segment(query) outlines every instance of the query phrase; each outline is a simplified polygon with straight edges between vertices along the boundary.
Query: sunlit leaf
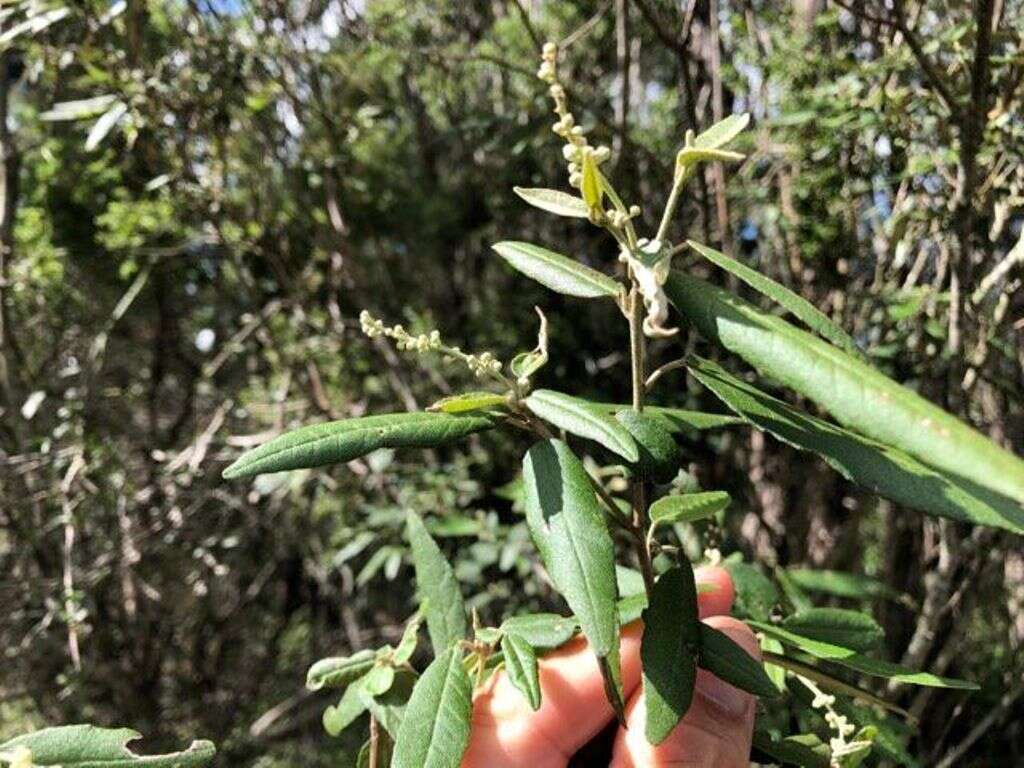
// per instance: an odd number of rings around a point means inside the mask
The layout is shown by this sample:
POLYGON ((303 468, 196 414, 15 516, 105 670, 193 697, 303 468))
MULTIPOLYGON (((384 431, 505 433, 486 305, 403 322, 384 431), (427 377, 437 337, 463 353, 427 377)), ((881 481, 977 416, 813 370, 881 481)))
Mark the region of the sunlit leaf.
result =
POLYGON ((729 494, 723 491, 710 491, 694 493, 671 495, 660 498, 650 506, 649 515, 653 523, 660 524, 691 523, 710 517, 727 508, 731 501, 729 494))
POLYGON ((614 546, 585 468, 564 442, 552 440, 535 444, 525 456, 523 474, 525 487, 527 518, 532 537, 555 586, 568 602, 595 654, 600 657, 606 656, 619 647, 614 546))
POLYGON ((639 450, 630 432, 621 424, 614 419, 598 412, 586 401, 563 393, 542 389, 531 392, 524 402, 535 415, 572 434, 597 442, 630 462, 636 462, 639 457, 639 450))
POLYGON ((580 197, 557 190, 540 188, 532 188, 514 187, 515 193, 532 206, 562 216, 587 219, 589 215, 587 205, 580 197))
POLYGON ((800 320, 809 328, 848 352, 860 357, 860 352, 847 333, 808 301, 766 276, 719 251, 688 239, 687 244, 706 259, 732 274, 785 309, 800 320))
POLYGON ((446 651, 456 642, 468 636, 465 608, 458 582, 450 565, 428 532, 421 519, 413 511, 407 514, 407 528, 416 574, 417 592, 435 653, 439 655, 446 651))
POLYGON ((609 276, 565 256, 532 244, 520 242, 501 242, 491 247, 514 268, 552 290, 567 295, 584 298, 616 297, 620 290, 619 284, 609 276))
POLYGON ((885 678, 914 685, 969 690, 976 690, 980 687, 972 682, 942 677, 926 672, 919 672, 895 663, 868 657, 852 649, 801 636, 777 626, 763 622, 750 620, 751 626, 776 638, 784 644, 795 647, 816 658, 838 664, 870 676, 885 678))
POLYGON ((501 628, 504 632, 515 634, 531 645, 535 649, 547 650, 556 648, 564 644, 574 636, 579 630, 579 625, 573 617, 566 617, 551 613, 539 613, 514 616, 507 619, 502 623, 501 628))
MULTIPOLYGON (((763 374, 813 400, 830 412, 841 424, 883 444, 892 446, 957 479, 962 487, 971 487, 976 496, 985 489, 993 495, 1005 497, 1005 509, 1016 500, 1016 512, 1000 512, 1005 527, 1019 530, 1024 499, 1024 462, 911 390, 897 384, 867 364, 807 332, 801 330, 704 281, 676 272, 671 275, 664 288, 673 305, 702 335, 740 356, 763 374)), ((976 521, 999 525, 996 520, 976 521)))
POLYGON ((494 422, 485 416, 414 412, 373 416, 311 425, 284 434, 244 454, 222 473, 225 478, 230 479, 303 468, 310 468, 350 461, 381 448, 425 448, 445 445, 494 426, 494 422))
POLYGON ((828 464, 845 476, 886 497, 912 508, 957 520, 1001 527, 1017 532, 1024 532, 1024 512, 1019 504, 952 475, 934 469, 901 451, 809 415, 728 374, 718 365, 695 357, 689 366, 693 375, 728 406, 755 425, 787 443, 820 454, 828 464))
POLYGON ((196 741, 185 751, 161 755, 137 755, 128 748, 128 743, 143 737, 131 729, 109 729, 86 725, 71 725, 43 729, 16 737, 0 745, 0 752, 9 754, 27 749, 31 754, 31 766, 52 766, 59 768, 101 768, 106 766, 130 768, 136 766, 151 768, 193 768, 206 765, 215 757, 215 747, 210 741, 196 741))

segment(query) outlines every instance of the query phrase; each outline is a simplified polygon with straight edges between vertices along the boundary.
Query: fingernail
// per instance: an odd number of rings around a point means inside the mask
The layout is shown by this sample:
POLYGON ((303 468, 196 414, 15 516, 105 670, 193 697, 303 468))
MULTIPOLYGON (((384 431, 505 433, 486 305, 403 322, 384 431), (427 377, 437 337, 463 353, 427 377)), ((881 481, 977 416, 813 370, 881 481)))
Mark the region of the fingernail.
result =
POLYGON ((746 693, 723 681, 708 671, 701 669, 697 673, 696 692, 727 716, 737 719, 745 715, 751 698, 750 694, 746 693))

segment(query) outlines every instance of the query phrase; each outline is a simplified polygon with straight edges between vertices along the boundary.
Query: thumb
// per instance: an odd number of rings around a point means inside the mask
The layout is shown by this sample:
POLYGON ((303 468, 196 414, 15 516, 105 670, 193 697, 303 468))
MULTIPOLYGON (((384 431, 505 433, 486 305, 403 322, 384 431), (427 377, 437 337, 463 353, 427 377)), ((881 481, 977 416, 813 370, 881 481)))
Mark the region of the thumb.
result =
MULTIPOLYGON (((754 697, 724 682, 702 668, 698 672, 692 705, 682 721, 662 744, 654 746, 648 743, 645 733, 645 709, 642 691, 638 691, 631 701, 627 711, 628 730, 620 730, 617 737, 611 768, 667 768, 673 766, 691 768, 748 768, 756 703, 754 697)), ((738 620, 727 616, 714 616, 706 620, 707 624, 725 633, 755 658, 761 659, 759 645, 751 629, 738 620)))

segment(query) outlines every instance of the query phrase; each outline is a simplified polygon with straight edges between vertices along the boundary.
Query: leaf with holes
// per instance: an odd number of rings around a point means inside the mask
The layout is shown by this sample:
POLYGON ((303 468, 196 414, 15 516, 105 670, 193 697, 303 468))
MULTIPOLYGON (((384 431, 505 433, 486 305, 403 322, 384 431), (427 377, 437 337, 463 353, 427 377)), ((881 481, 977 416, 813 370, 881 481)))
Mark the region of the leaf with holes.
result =
POLYGON ((140 739, 142 735, 130 729, 119 728, 115 729, 100 728, 90 725, 71 725, 43 729, 17 737, 0 744, 0 753, 9 755, 20 753, 30 755, 29 766, 64 768, 100 768, 104 766, 160 768, 194 768, 207 765, 215 756, 215 746, 209 741, 196 741, 185 751, 162 755, 138 755, 128 748, 128 743, 140 739))

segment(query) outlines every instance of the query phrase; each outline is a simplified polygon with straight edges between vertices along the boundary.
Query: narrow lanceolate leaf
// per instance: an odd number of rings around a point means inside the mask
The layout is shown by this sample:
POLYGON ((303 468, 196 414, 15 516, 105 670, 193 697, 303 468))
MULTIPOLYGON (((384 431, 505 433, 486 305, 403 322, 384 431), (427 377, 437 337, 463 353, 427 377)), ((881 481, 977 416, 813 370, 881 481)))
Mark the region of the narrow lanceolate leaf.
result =
POLYGON ((661 744, 690 708, 696 677, 697 654, 700 646, 700 629, 695 582, 692 569, 688 562, 663 573, 653 588, 649 607, 643 612, 644 628, 641 645, 641 656, 646 715, 646 738, 652 744, 661 744))
POLYGON ((980 687, 972 682, 942 677, 926 672, 918 672, 898 664, 865 656, 854 650, 799 635, 777 626, 759 621, 748 621, 751 626, 779 640, 784 644, 795 647, 816 658, 838 664, 870 676, 879 677, 915 685, 968 690, 976 690, 980 687))
POLYGON ((464 604, 457 580, 451 567, 417 515, 410 512, 407 517, 408 534, 416 573, 417 591, 422 611, 425 616, 430 637, 436 656, 444 653, 456 642, 467 637, 467 624, 464 604))
POLYGON ((858 651, 867 651, 878 647, 884 638, 884 631, 871 616, 853 611, 834 608, 810 608, 788 616, 781 624, 783 628, 796 634, 858 651))
POLYGON ((588 207, 582 199, 574 195, 557 190, 542 188, 532 188, 514 187, 515 193, 525 201, 535 207, 557 215, 576 218, 588 218, 588 207))
POLYGON ((536 652, 533 646, 517 634, 507 632, 502 636, 501 644, 506 670, 510 681, 526 698, 533 710, 539 709, 541 702, 541 693, 536 652))
POLYGON ((462 652, 455 647, 438 655, 415 685, 397 736, 391 768, 458 768, 469 740, 472 688, 471 682, 462 662, 462 652))
MULTIPOLYGON (((1012 454, 910 390, 893 382, 874 368, 780 318, 768 314, 702 280, 674 272, 665 285, 666 294, 677 309, 703 335, 743 358, 765 375, 810 398, 829 411, 841 424, 881 443, 898 448, 930 466, 960 480, 960 484, 979 496, 988 491, 986 498, 1004 496, 1004 504, 1015 500, 1019 516, 1024 498, 1024 460, 1012 454)), ((1020 527, 1015 523, 1004 527, 1020 527)))
POLYGON ((750 120, 749 113, 730 115, 719 121, 700 134, 694 139, 693 146, 699 149, 719 149, 725 146, 739 135, 747 126, 750 120))
POLYGON ((483 391, 473 391, 446 397, 429 406, 428 411, 457 414, 473 411, 499 409, 506 407, 508 403, 508 399, 506 395, 483 391))
POLYGON ((349 461, 381 448, 425 448, 445 445, 494 426, 494 422, 486 416, 418 412, 382 415, 311 425, 282 435, 243 455, 223 472, 224 477, 230 479, 303 468, 311 468, 349 461))
POLYGON ((832 765, 831 752, 827 744, 823 743, 819 737, 813 734, 802 734, 784 737, 774 735, 766 731, 756 730, 753 737, 753 746, 773 760, 786 765, 794 765, 803 768, 828 768, 832 765))
POLYGON ((1024 532, 1024 511, 1019 503, 951 474, 934 469, 904 452, 812 416, 735 378, 713 363, 695 357, 689 366, 692 374, 728 406, 755 426, 796 447, 817 453, 844 476, 869 488, 878 494, 914 509, 956 520, 1004 528, 1019 533, 1024 532))
MULTIPOLYGON (((646 406, 643 411, 644 415, 657 421, 670 433, 674 435, 689 435, 700 431, 745 423, 742 419, 730 414, 718 414, 673 408, 654 406, 646 406)), ((630 409, 630 405, 607 403, 590 403, 591 407, 601 413, 610 414, 630 409)))
POLYGON ((616 420, 597 411, 585 400, 550 390, 540 389, 531 393, 524 401, 528 408, 536 415, 557 427, 577 436, 592 440, 631 462, 636 462, 640 456, 636 443, 628 430, 616 420))
POLYGON ((373 650, 361 650, 348 657, 333 657, 322 659, 311 666, 307 674, 306 688, 311 691, 316 691, 326 687, 333 688, 339 688, 348 685, 368 672, 374 665, 376 654, 373 650))
POLYGON ((774 582, 765 576, 756 566, 742 562, 726 562, 724 566, 733 580, 735 591, 735 606, 740 616, 763 620, 767 620, 780 599, 778 590, 774 582))
POLYGON ((642 473, 657 483, 666 483, 672 480, 679 471, 682 461, 682 454, 671 433, 655 416, 629 409, 625 409, 616 413, 615 419, 626 428, 636 443, 639 455, 638 464, 642 473))
POLYGON ((860 356, 860 353, 851 337, 841 328, 808 301, 777 282, 721 252, 689 239, 687 244, 705 258, 721 268, 729 272, 795 316, 809 328, 851 354, 860 356))
POLYGON ((138 755, 128 748, 128 743, 141 738, 141 734, 129 729, 108 729, 87 725, 73 725, 41 729, 0 744, 0 753, 31 752, 31 766, 53 766, 63 768, 104 768, 108 766, 120 768, 144 767, 149 768, 191 768, 207 765, 215 755, 215 746, 209 741, 196 741, 185 751, 162 755, 138 755))
POLYGON ((514 268, 552 290, 563 294, 583 298, 616 297, 620 289, 619 284, 612 278, 563 255, 529 243, 507 241, 493 245, 493 249, 514 268))
POLYGON ((874 598, 885 598, 893 600, 903 599, 900 593, 877 579, 865 575, 840 571, 797 568, 789 568, 786 572, 797 585, 805 590, 819 592, 839 597, 866 600, 874 598))
POLYGON ((649 509, 650 520, 655 524, 662 524, 689 523, 708 518, 727 508, 731 501, 729 494, 723 491, 704 492, 674 495, 663 497, 654 502, 649 509))
POLYGON ((501 628, 504 632, 517 635, 536 649, 547 650, 559 647, 572 638, 579 630, 579 625, 573 617, 566 617, 551 613, 537 613, 510 617, 502 623, 501 628))
POLYGON ((596 655, 603 658, 618 648, 619 635, 614 547, 585 467, 564 442, 552 440, 535 444, 525 456, 523 472, 527 520, 533 540, 556 587, 565 598, 596 655))
POLYGON ((756 660, 724 633, 702 623, 698 626, 700 630, 700 639, 699 666, 724 681, 740 689, 761 697, 770 698, 778 697, 778 689, 766 672, 762 663, 756 660))

